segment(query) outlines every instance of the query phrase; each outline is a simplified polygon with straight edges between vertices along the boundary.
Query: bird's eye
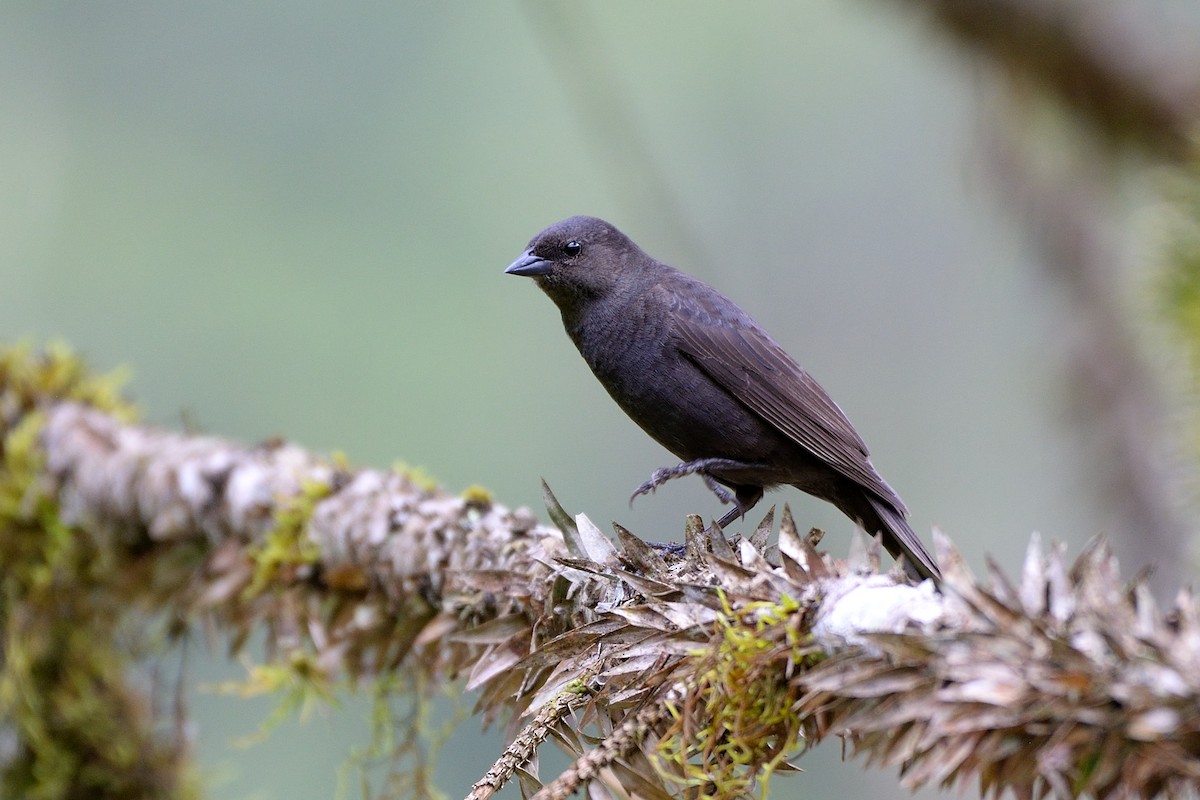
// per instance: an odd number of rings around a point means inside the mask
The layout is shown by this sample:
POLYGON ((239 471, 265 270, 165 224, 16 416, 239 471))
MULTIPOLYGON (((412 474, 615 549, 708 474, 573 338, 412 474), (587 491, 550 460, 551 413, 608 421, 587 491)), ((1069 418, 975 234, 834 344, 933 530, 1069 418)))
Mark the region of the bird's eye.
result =
POLYGON ((563 251, 569 256, 577 256, 582 250, 582 244, 577 240, 573 240, 566 242, 563 246, 563 251))

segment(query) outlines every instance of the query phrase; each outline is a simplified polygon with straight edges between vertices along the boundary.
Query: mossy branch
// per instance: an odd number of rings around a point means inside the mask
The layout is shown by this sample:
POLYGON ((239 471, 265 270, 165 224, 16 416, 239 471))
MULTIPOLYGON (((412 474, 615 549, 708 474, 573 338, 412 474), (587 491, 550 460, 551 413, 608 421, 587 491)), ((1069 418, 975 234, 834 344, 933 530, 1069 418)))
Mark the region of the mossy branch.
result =
POLYGON ((743 797, 826 736, 841 735, 866 759, 900 770, 905 786, 978 780, 985 791, 1070 797, 1179 795, 1200 789, 1200 608, 1188 592, 1164 615, 1140 586, 1121 587, 1115 561, 1103 546, 1093 547, 1070 569, 1058 549, 1045 558, 1034 544, 1018 585, 993 570, 990 589, 978 584, 944 537, 937 544, 946 575, 943 594, 877 572, 877 548, 857 547, 849 566, 819 554, 785 511, 777 547, 764 544, 770 518, 749 539, 728 543, 691 518, 683 549, 651 546, 621 528, 613 543, 586 518, 554 510, 571 535, 496 504, 476 489, 464 497, 420 485, 399 472, 356 471, 278 441, 255 446, 127 424, 127 409, 100 408, 93 397, 62 385, 44 392, 28 377, 69 357, 10 350, 0 354, 2 537, 5 543, 3 711, 21 746, 5 752, 4 787, 32 797, 186 796, 182 743, 162 736, 127 681, 129 666, 92 637, 98 619, 106 637, 132 617, 204 618, 237 641, 264 630, 275 664, 322 686, 339 674, 385 679, 404 670, 436 684, 465 673, 485 718, 533 719, 524 744, 506 753, 472 795, 483 797, 516 773, 530 792, 558 798, 591 781, 622 786, 644 797, 743 797), (542 787, 530 755, 549 737, 578 754, 573 767, 542 787), (131 731, 103 730, 115 747, 79 738, 96 721, 77 712, 102 701, 104 715, 123 708, 131 731), (74 706, 57 687, 99 674, 106 675, 74 706), (87 600, 49 603, 45 591, 66 581, 87 600), (22 640, 48 623, 63 646, 22 640), (69 645, 76 636, 103 659, 78 659, 69 645), (42 660, 38 671, 27 668, 31 651, 42 660))

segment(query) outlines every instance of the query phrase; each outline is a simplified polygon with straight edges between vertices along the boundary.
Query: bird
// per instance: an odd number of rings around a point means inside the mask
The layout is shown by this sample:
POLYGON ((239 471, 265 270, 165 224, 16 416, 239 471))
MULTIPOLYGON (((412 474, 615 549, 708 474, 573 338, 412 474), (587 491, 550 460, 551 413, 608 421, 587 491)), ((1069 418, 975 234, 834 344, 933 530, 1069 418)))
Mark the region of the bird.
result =
POLYGON ((531 278, 559 309, 566 333, 609 395, 639 427, 682 461, 657 470, 635 490, 629 502, 676 478, 697 474, 722 503, 734 505, 716 524, 722 531, 758 503, 767 489, 788 484, 831 504, 881 541, 915 579, 940 581, 940 568, 908 523, 906 506, 871 464, 867 446, 843 412, 818 383, 737 304, 701 280, 653 258, 612 224, 592 216, 573 216, 538 232, 504 273, 531 278))

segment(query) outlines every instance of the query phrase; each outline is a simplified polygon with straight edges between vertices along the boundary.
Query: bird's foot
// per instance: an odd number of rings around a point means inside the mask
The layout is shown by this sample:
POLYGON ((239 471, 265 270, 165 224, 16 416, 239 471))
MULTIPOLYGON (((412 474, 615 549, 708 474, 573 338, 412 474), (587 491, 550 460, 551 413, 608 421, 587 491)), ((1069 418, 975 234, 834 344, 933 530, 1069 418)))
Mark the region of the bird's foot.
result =
MULTIPOLYGON (((722 530, 737 519, 741 518, 762 499, 764 492, 763 487, 751 486, 743 486, 738 489, 733 499, 734 507, 725 513, 715 524, 722 530)), ((718 498, 722 497, 721 493, 717 493, 718 498)))
POLYGON ((735 496, 716 483, 710 472, 714 470, 730 470, 745 469, 757 465, 749 465, 744 462, 721 458, 703 458, 669 467, 657 469, 646 482, 637 487, 630 498, 630 505, 639 496, 653 492, 662 484, 673 479, 697 473, 702 475, 708 488, 724 503, 735 502, 735 496))
POLYGON ((654 492, 661 485, 672 479, 690 474, 690 472, 682 469, 690 465, 686 464, 680 464, 675 467, 658 469, 653 472, 649 480, 638 486, 630 497, 629 502, 631 506, 637 497, 654 492))
POLYGON ((737 499, 734 493, 719 483, 709 473, 701 473, 705 484, 710 491, 719 499, 722 504, 727 505, 731 503, 736 503, 737 499))

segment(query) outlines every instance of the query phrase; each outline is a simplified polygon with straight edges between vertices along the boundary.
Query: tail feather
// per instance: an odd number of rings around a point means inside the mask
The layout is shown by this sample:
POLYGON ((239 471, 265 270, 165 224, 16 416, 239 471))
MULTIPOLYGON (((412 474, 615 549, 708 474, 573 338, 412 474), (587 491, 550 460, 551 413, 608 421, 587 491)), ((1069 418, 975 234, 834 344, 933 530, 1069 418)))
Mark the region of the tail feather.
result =
POLYGON ((861 520, 869 534, 880 533, 885 547, 894 557, 899 558, 903 555, 907 573, 918 580, 931 579, 940 584, 941 573, 933 557, 924 546, 908 523, 903 514, 890 503, 867 492, 865 496, 878 519, 878 525, 872 525, 873 520, 861 520))

